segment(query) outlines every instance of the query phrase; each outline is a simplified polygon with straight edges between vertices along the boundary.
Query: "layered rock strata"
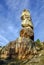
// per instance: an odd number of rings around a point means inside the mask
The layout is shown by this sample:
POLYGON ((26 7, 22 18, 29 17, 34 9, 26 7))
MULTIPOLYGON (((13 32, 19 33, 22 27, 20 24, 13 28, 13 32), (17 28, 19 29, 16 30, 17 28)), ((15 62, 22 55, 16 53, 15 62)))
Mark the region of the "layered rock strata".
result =
POLYGON ((31 20, 30 13, 28 10, 24 10, 22 13, 21 17, 22 23, 21 22, 22 28, 20 32, 20 37, 16 39, 16 40, 11 42, 6 46, 2 49, 1 54, 1 58, 7 59, 8 58, 15 58, 22 59, 29 58, 31 53, 32 54, 36 51, 32 52, 33 50, 32 49, 34 45, 34 38, 33 25, 31 20))
POLYGON ((34 40, 34 35, 33 28, 33 24, 31 19, 30 12, 28 10, 24 10, 22 13, 21 17, 22 23, 21 23, 23 28, 20 33, 21 38, 23 35, 23 37, 27 37, 28 39, 28 37, 33 40, 34 40))

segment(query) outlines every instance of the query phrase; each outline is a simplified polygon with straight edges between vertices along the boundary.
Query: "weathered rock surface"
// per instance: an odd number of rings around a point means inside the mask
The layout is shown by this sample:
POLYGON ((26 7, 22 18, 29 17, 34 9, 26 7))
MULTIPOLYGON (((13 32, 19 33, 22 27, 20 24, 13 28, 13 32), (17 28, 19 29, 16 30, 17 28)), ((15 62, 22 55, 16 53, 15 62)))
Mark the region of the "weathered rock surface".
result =
POLYGON ((42 50, 40 50, 38 54, 33 56, 32 58, 30 54, 31 59, 26 59, 22 60, 14 59, 2 60, 0 60, 0 64, 3 65, 44 65, 44 49, 42 50))
POLYGON ((31 20, 30 12, 27 10, 23 10, 21 17, 22 23, 21 22, 23 28, 24 27, 28 27, 28 26, 33 28, 33 24, 31 20))
POLYGON ((33 40, 34 40, 34 36, 33 27, 34 29, 33 24, 31 19, 30 12, 27 10, 23 10, 21 17, 22 23, 21 23, 23 28, 22 29, 20 32, 20 36, 23 37, 27 37, 33 40))
POLYGON ((0 65, 44 65, 44 42, 40 42, 39 38, 37 41, 34 41, 34 37, 33 26, 31 19, 30 14, 28 10, 24 10, 21 17, 22 23, 22 30, 20 32, 20 36, 14 41, 9 42, 7 45, 2 48, 0 48, 0 65))
POLYGON ((29 28, 31 27, 25 27, 27 28, 23 28, 20 32, 20 36, 22 37, 29 38, 33 40, 34 40, 34 33, 32 29, 29 28))
MULTIPOLYGON (((17 56, 18 59, 22 59, 29 58, 29 55, 32 54, 32 50, 34 43, 31 39, 22 37, 23 38, 19 38, 15 41, 10 42, 6 47, 2 49, 1 54, 1 58, 5 58, 5 59, 11 56, 11 58, 16 58, 17 56)), ((34 53, 34 52, 33 51, 33 53, 34 53)))

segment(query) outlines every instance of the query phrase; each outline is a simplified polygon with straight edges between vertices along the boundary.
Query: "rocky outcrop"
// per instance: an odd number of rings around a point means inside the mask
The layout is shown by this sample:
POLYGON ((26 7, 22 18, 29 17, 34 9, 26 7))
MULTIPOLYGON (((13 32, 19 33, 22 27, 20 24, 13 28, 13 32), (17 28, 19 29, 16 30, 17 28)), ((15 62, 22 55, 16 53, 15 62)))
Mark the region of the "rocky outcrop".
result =
POLYGON ((33 25, 31 19, 30 14, 28 10, 24 10, 22 13, 21 17, 22 23, 21 22, 22 28, 20 32, 20 37, 16 39, 16 40, 11 42, 6 46, 2 49, 1 54, 1 58, 5 59, 4 58, 6 59, 7 58, 15 58, 22 59, 29 58, 29 54, 33 54, 31 53, 32 51, 32 49, 34 45, 34 40, 33 42, 34 38, 33 25))
POLYGON ((14 59, 4 60, 0 60, 0 64, 3 65, 44 65, 44 49, 41 50, 37 52, 39 53, 36 55, 31 55, 31 53, 28 57, 30 58, 22 60, 14 59))
POLYGON ((34 34, 32 30, 33 29, 31 29, 28 27, 24 28, 20 31, 20 36, 22 37, 29 38, 33 40, 34 40, 34 34))
POLYGON ((0 45, 0 50, 1 52, 2 48, 0 45))
POLYGON ((37 41, 34 41, 34 32, 33 29, 35 28, 33 27, 32 20, 31 20, 30 12, 28 10, 25 10, 22 12, 21 19, 23 21, 21 22, 22 28, 20 32, 20 36, 14 41, 9 42, 5 47, 1 48, 1 51, 0 51, 0 59, 2 60, 0 61, 1 63, 4 62, 5 65, 40 65, 41 62, 41 65, 43 65, 44 63, 43 61, 44 61, 44 59, 42 57, 44 57, 44 42, 40 42, 40 40, 39 39, 37 41), (43 63, 43 64, 42 64, 43 63))
POLYGON ((21 23, 23 28, 24 29, 22 29, 20 34, 30 38, 30 39, 34 40, 34 35, 33 28, 33 24, 31 19, 30 12, 28 10, 24 10, 22 13, 21 17, 22 23, 21 23))
MULTIPOLYGON (((19 38, 15 41, 10 42, 8 45, 7 47, 6 45, 6 47, 2 49, 1 54, 1 58, 5 59, 4 58, 6 59, 7 58, 16 58, 17 57, 19 59, 24 59, 29 58, 29 54, 32 54, 32 50, 34 43, 31 39, 27 38, 26 38, 22 37, 24 38, 19 38)), ((34 53, 34 52, 33 51, 33 53, 34 53)))

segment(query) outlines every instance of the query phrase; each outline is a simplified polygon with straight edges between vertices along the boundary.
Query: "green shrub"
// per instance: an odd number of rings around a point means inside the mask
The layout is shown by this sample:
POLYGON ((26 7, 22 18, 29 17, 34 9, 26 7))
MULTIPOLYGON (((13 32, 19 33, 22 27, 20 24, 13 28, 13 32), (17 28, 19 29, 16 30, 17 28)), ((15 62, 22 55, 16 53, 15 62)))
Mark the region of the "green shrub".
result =
POLYGON ((42 48, 43 45, 42 44, 38 38, 36 41, 37 42, 35 42, 37 47, 42 48))

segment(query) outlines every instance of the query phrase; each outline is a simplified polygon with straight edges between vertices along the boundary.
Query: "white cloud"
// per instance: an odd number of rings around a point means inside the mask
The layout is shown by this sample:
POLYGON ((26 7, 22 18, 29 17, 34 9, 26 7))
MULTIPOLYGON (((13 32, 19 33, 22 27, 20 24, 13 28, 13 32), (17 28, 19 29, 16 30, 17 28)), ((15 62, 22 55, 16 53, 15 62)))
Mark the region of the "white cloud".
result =
POLYGON ((15 35, 16 34, 18 34, 19 28, 18 28, 14 26, 10 25, 9 27, 8 25, 8 29, 9 31, 7 32, 11 32, 15 35))
POLYGON ((0 45, 2 45, 2 46, 9 42, 9 40, 8 40, 4 37, 1 35, 0 36, 0 45))

